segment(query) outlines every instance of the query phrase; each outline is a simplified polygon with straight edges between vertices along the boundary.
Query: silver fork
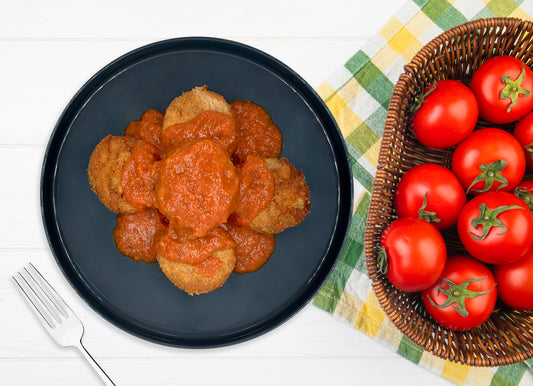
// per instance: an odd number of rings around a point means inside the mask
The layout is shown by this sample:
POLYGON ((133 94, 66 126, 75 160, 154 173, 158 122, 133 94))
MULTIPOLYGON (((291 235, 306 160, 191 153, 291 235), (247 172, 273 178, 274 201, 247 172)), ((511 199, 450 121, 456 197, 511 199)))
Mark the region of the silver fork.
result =
POLYGON ((113 382, 82 344, 84 329, 83 325, 79 319, 61 297, 31 263, 30 263, 12 277, 33 310, 45 328, 58 344, 65 346, 72 346, 78 348, 79 350, 99 375, 106 385, 115 385, 113 382))

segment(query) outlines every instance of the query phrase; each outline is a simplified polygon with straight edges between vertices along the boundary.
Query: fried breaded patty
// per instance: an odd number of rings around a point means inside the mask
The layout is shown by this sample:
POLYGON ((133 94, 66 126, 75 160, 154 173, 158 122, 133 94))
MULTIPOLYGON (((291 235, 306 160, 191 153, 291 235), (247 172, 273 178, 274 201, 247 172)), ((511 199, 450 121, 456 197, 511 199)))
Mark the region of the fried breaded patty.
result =
POLYGON ((159 177, 155 185, 155 191, 157 195, 158 209, 171 221, 182 236, 201 237, 206 235, 210 231, 226 221, 233 209, 239 186, 238 174, 224 146, 217 142, 203 139, 188 143, 166 158, 162 163, 159 177))
POLYGON ((224 228, 235 242, 235 249, 236 262, 234 272, 239 273, 247 273, 257 271, 267 262, 274 251, 275 245, 275 236, 271 234, 266 234, 257 232, 246 226, 239 226, 227 223, 224 228))
POLYGON ((131 155, 137 139, 132 137, 114 136, 108 135, 96 146, 89 160, 88 175, 91 188, 107 208, 116 213, 132 213, 138 211, 125 199, 121 181, 122 170, 126 161, 131 155))
POLYGON ((141 261, 147 263, 155 263, 157 254, 155 246, 162 236, 167 233, 168 222, 160 212, 154 208, 150 208, 143 211, 127 214, 118 214, 116 220, 116 225, 113 231, 113 237, 117 250, 123 255, 130 258, 135 261, 141 261))
POLYGON ((221 265, 220 269, 212 276, 206 276, 196 271, 194 265, 185 263, 175 262, 164 258, 160 255, 157 255, 159 266, 166 277, 176 286, 191 295, 206 293, 214 290, 222 286, 227 280, 235 267, 236 259, 233 248, 221 251, 215 252, 211 258, 219 259, 221 265))
POLYGON ((218 141, 224 145, 230 155, 236 149, 236 129, 235 122, 232 116, 215 111, 205 111, 198 114, 189 121, 175 124, 167 127, 161 134, 161 147, 168 155, 188 142, 198 139, 208 139, 218 141))
POLYGON ((172 125, 189 121, 198 114, 205 111, 215 111, 227 114, 232 115, 230 106, 221 95, 207 90, 207 86, 193 88, 192 90, 185 92, 180 96, 175 98, 168 107, 165 113, 163 124, 163 130, 172 125))
POLYGON ((263 158, 278 158, 281 154, 283 143, 283 137, 281 132, 271 118, 267 111, 260 106, 250 101, 237 101, 232 102, 230 106, 237 125, 236 133, 237 135, 237 145, 236 150, 232 153, 232 158, 235 163, 243 163, 248 155, 252 155, 263 158))
POLYGON ((274 174, 275 186, 274 196, 270 204, 255 217, 250 224, 250 228, 261 233, 272 234, 279 233, 288 228, 297 225, 302 222, 309 212, 311 207, 309 200, 310 192, 304 176, 302 172, 298 170, 284 158, 279 159, 271 158, 264 159, 267 168, 274 174))

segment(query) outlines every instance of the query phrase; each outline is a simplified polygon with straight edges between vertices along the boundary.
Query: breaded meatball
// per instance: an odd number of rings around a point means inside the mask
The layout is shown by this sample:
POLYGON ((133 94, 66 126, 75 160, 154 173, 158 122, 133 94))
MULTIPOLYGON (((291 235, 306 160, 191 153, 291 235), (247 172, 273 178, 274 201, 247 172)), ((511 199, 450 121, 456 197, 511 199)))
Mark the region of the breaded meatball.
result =
POLYGON ((137 211, 125 198, 121 183, 122 169, 127 160, 131 155, 137 139, 132 137, 116 136, 108 135, 97 145, 90 157, 88 171, 89 182, 92 189, 107 208, 116 213, 132 213, 137 211))
POLYGON ((253 219, 270 204, 274 196, 275 190, 275 179, 273 174, 268 168, 264 160, 259 157, 248 155, 244 163, 236 165, 239 178, 239 190, 235 208, 228 221, 236 225, 245 226, 249 226, 253 219))
POLYGON ((233 248, 216 252, 209 258, 199 265, 175 262, 164 258, 160 255, 157 255, 159 266, 166 277, 176 286, 191 295, 206 293, 214 290, 222 286, 227 280, 235 267, 236 259, 233 248), (203 275, 202 271, 212 272, 216 267, 214 274, 203 275))
POLYGON ((238 226, 230 224, 225 224, 224 228, 235 242, 235 249, 236 262, 234 272, 239 273, 245 273, 254 272, 261 268, 269 259, 274 251, 275 245, 275 236, 271 234, 266 234, 257 232, 246 226, 238 226))
POLYGON ((136 120, 129 122, 124 131, 124 136, 139 138, 138 134, 139 132, 139 125, 141 121, 142 120, 136 120))
POLYGON ((198 114, 205 111, 215 111, 230 115, 232 114, 230 106, 221 95, 207 90, 207 86, 200 87, 197 87, 189 91, 185 92, 180 96, 175 98, 168 107, 165 113, 163 124, 163 130, 177 123, 187 122, 193 118, 198 114))
POLYGON ((127 214, 119 214, 116 219, 116 225, 113 231, 113 238, 118 251, 123 255, 130 258, 135 261, 141 261, 147 263, 154 263, 157 261, 156 257, 157 253, 155 247, 160 238, 167 232, 168 226, 168 222, 164 216, 155 208, 150 208, 143 211, 127 214))
POLYGON ((160 149, 161 133, 164 118, 164 114, 154 109, 152 109, 144 112, 141 119, 129 122, 124 131, 124 135, 143 140, 160 149))
POLYGON ((205 236, 210 231, 226 221, 233 209, 239 187, 239 181, 237 172, 225 148, 219 143, 204 139, 188 143, 162 161, 159 178, 156 182, 155 189, 157 196, 158 208, 174 225, 174 229, 178 231, 180 235, 193 238, 205 236))
POLYGON ((255 217, 250 224, 250 228, 261 233, 272 234, 279 233, 288 228, 297 225, 302 222, 309 212, 311 207, 309 200, 310 192, 304 176, 302 172, 298 170, 284 158, 278 159, 270 158, 264 160, 267 167, 274 175, 275 185, 275 189, 274 196, 270 204, 255 217))
POLYGON ((205 111, 198 114, 193 118, 187 122, 177 123, 166 128, 161 135, 161 146, 168 155, 188 142, 198 139, 208 139, 218 141, 224 145, 230 154, 235 150, 236 144, 236 135, 235 122, 232 116, 215 111, 205 111))
POLYGON ((232 113, 237 125, 236 131, 237 141, 237 146, 232 155, 232 160, 236 163, 240 163, 245 161, 247 156, 251 155, 263 158, 278 158, 281 154, 283 143, 283 138, 280 130, 272 120, 267 111, 260 106, 250 101, 235 101, 230 104, 232 113))

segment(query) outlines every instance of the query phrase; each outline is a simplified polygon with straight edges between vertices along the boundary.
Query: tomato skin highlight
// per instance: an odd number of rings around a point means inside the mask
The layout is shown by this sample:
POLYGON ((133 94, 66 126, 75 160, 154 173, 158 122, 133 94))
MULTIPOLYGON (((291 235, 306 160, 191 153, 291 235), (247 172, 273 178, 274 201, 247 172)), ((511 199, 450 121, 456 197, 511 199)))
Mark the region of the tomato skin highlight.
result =
POLYGON ((431 287, 422 292, 422 300, 425 307, 428 312, 433 319, 442 326, 451 330, 460 331, 471 329, 477 327, 485 322, 490 316, 494 309, 497 298, 497 291, 494 277, 490 270, 484 264, 469 256, 456 255, 454 256, 448 256, 446 264, 441 275, 435 284, 431 287), (458 285, 468 280, 476 279, 468 284, 467 289, 472 291, 481 292, 489 291, 476 297, 467 298, 464 302, 468 315, 463 317, 454 307, 458 305, 454 303, 442 308, 436 307, 443 305, 448 297, 442 290, 450 287, 443 281, 443 279, 447 279, 458 285), (432 300, 436 305, 432 304, 432 300))
POLYGON ((424 91, 424 101, 413 117, 411 123, 412 130, 418 141, 429 148, 444 149, 455 145, 468 136, 474 128, 478 118, 478 104, 474 94, 467 86, 458 81, 446 79, 437 82, 424 91))
POLYGON ((386 274, 391 283, 399 289, 406 292, 417 292, 429 287, 436 281, 443 269, 446 261, 446 248, 444 240, 438 230, 428 222, 417 218, 406 217, 394 221, 382 232, 380 257, 385 258, 381 252, 385 252, 388 265, 386 274))
POLYGON ((533 108, 533 73, 529 67, 520 60, 516 58, 508 56, 498 56, 490 59, 483 63, 473 74, 470 86, 477 99, 479 107, 479 116, 486 121, 499 124, 504 124, 513 122, 519 120, 533 108), (520 76, 524 72, 520 87, 525 90, 531 93, 528 95, 519 94, 515 104, 511 106, 512 100, 508 98, 501 98, 501 92, 506 86, 502 79, 503 76, 508 76, 512 81, 516 81, 520 76), (510 111, 506 110, 510 107, 510 111))
POLYGON ((533 215, 523 200, 508 192, 489 192, 480 195, 467 202, 460 213, 457 226, 459 237, 463 245, 470 254, 477 259, 489 264, 508 264, 521 258, 533 245, 533 215), (497 224, 493 226, 475 225, 476 219, 482 219, 482 208, 484 204, 493 213, 500 213, 496 215, 497 224), (505 211, 503 207, 511 208, 505 211), (488 231, 484 237, 484 231, 488 231))
POLYGON ((452 156, 452 170, 462 184, 467 193, 475 195, 488 191, 512 191, 523 178, 525 171, 525 158, 523 150, 519 142, 509 133, 501 129, 493 128, 477 129, 456 147, 452 156), (501 162, 500 178, 490 183, 489 178, 479 179, 482 174, 487 172, 483 165, 494 165, 501 162))
POLYGON ((498 295, 503 302, 513 308, 521 310, 528 310, 533 309, 533 247, 521 258, 513 263, 502 265, 496 265, 493 270, 494 275, 498 286, 498 295))
POLYGON ((526 164, 528 168, 533 170, 533 111, 522 118, 514 129, 513 134, 523 148, 526 160, 526 164))
POLYGON ((461 184, 455 175, 448 169, 442 166, 434 164, 423 164, 414 167, 404 174, 396 187, 394 205, 398 217, 418 217, 428 221, 427 218, 431 218, 429 221, 440 231, 450 228, 456 224, 460 211, 466 202, 466 195, 461 184), (426 215, 434 212, 434 216, 426 215), (420 212, 422 207, 422 215, 420 212))

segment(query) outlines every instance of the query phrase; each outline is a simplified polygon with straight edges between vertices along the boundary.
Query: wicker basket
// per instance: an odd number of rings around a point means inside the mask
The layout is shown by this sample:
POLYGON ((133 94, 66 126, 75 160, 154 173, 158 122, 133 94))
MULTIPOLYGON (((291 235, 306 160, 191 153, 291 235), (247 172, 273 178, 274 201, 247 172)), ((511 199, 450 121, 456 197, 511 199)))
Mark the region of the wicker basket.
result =
MULTIPOLYGON (((478 20, 461 25, 445 32, 426 45, 404 69, 394 90, 389 107, 380 152, 365 235, 365 253, 369 275, 373 282, 373 288, 383 309, 392 321, 407 337, 426 350, 440 357, 465 364, 479 366, 496 366, 516 363, 533 357, 533 312, 513 310, 499 303, 488 321, 476 329, 460 332, 448 330, 435 323, 425 310, 419 293, 405 293, 395 288, 377 269, 377 252, 382 232, 396 217, 393 205, 395 187, 403 174, 412 167, 424 163, 435 163, 450 168, 452 150, 433 150, 424 147, 417 142, 409 128, 410 115, 409 108, 423 89, 436 81, 444 79, 456 79, 468 84, 473 72, 486 60, 496 55, 509 55, 519 58, 531 67, 533 63, 533 23, 511 18, 495 18, 478 20)), ((455 230, 450 230, 443 234, 450 254, 465 253, 455 230)), ((515 125, 495 125, 480 121, 478 127, 499 127, 511 131, 515 125)), ((528 177, 533 178, 533 174, 529 171, 528 177)))

